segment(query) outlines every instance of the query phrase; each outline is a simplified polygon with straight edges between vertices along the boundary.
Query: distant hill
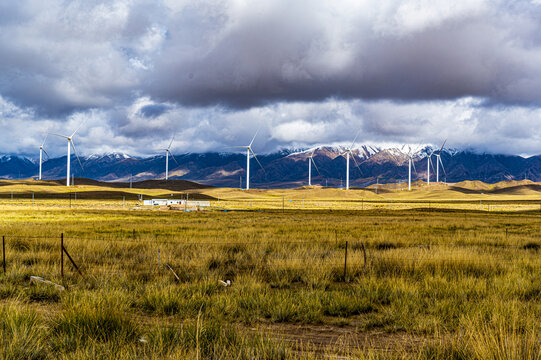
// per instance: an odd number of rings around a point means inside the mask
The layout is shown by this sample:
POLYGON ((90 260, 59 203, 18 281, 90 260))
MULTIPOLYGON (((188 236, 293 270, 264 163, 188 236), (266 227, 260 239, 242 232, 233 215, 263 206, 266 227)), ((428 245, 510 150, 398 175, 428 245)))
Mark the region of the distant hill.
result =
MULTIPOLYGON (((180 191, 204 189, 213 188, 213 186, 200 184, 195 182, 184 180, 170 179, 168 180, 150 180, 136 181, 132 182, 131 187, 135 189, 165 189, 173 191, 180 191)), ((76 177, 73 184, 78 185, 105 186, 115 188, 130 188, 130 182, 109 182, 101 181, 85 178, 76 177)), ((65 179, 63 180, 53 180, 52 182, 63 185, 66 185, 65 179)))
MULTIPOLYGON (((313 185, 339 187, 345 183, 346 161, 342 155, 344 148, 337 146, 320 146, 303 151, 282 151, 258 156, 266 171, 261 169, 254 159, 251 163, 251 186, 257 188, 296 188, 307 185, 308 169, 308 158, 313 151, 317 169, 312 167, 313 185)), ((526 158, 517 156, 486 154, 479 154, 469 151, 445 149, 442 154, 444 169, 440 168, 440 180, 452 183, 462 183, 458 187, 465 190, 477 191, 476 182, 493 183, 504 181, 520 181, 526 179, 537 182, 541 181, 541 155, 526 158)), ((165 156, 157 156, 143 158, 130 156, 126 154, 112 153, 101 155, 93 155, 80 158, 85 171, 80 168, 76 158, 72 156, 72 169, 74 177, 82 177, 99 181, 127 183, 131 180, 141 186, 154 186, 155 182, 145 185, 145 180, 163 179, 165 170, 165 156)), ((170 158, 170 179, 191 181, 201 184, 232 187, 244 187, 246 159, 245 154, 235 153, 189 153, 175 155, 178 164, 170 158)), ((382 148, 360 144, 353 150, 355 161, 350 160, 350 186, 365 187, 377 183, 397 183, 406 181, 408 173, 408 158, 406 154, 410 149, 382 148)), ((12 155, 0 156, 0 178, 15 179, 37 177, 38 165, 36 160, 12 155)), ((45 161, 43 167, 43 179, 65 179, 66 156, 45 161)), ((414 180, 426 180, 428 154, 434 150, 428 147, 416 153, 414 162, 416 171, 412 174, 414 180)), ((431 182, 436 180, 436 169, 431 167, 431 182)), ((177 186, 175 182, 167 186, 177 186)), ((433 165, 437 164, 433 156, 433 165)), ((181 188, 185 185, 177 184, 181 188)))

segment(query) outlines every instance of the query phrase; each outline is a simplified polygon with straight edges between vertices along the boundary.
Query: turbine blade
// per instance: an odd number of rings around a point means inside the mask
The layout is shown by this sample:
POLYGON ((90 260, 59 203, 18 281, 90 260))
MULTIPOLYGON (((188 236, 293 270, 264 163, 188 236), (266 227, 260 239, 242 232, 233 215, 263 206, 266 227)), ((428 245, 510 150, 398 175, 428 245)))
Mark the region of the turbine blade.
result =
POLYGON ((43 147, 47 138, 49 134, 47 133, 45 136, 45 137, 42 143, 41 147, 43 147))
POLYGON ((67 139, 68 139, 68 136, 65 136, 60 134, 52 133, 48 133, 51 135, 61 137, 67 139))
POLYGON ((414 155, 418 153, 422 148, 423 144, 421 143, 419 143, 415 148, 415 149, 412 153, 412 155, 414 155))
POLYGON ((173 160, 174 160, 177 165, 179 165, 179 164, 174 157, 172 153, 168 150, 167 151, 171 156, 173 160))
POLYGON ((250 148, 253 143, 260 129, 261 128, 258 128, 251 141, 248 146, 249 146, 250 148))
POLYGON ((70 142, 72 148, 75 154, 79 164, 83 172, 84 172, 84 169, 77 152, 73 142, 73 138, 70 142))
POLYGON ((418 175, 416 170, 413 158, 411 158, 411 161, 413 169, 416 175, 418 175))
POLYGON ((435 172, 436 171, 433 165, 433 163, 431 159, 431 157, 429 157, 429 161, 433 171, 435 172))
POLYGON ((319 175, 321 175, 321 174, 312 156, 311 158, 310 158, 319 175))
POLYGON ((266 173, 265 169, 264 168, 253 151, 251 148, 251 146, 249 149, 255 159, 265 173, 266 173))
POLYGON ((43 152, 44 152, 48 159, 50 158, 50 157, 43 147, 41 148, 43 152))
POLYGON ((438 158, 440 162, 442 169, 446 178, 446 175, 447 177, 446 173, 443 163, 440 156, 438 156, 438 158))
POLYGON ((350 147, 348 148, 351 149, 352 149, 357 138, 360 133, 361 129, 359 129, 350 147))
POLYGON ((173 135, 169 145, 167 148, 167 151, 169 151, 169 148, 170 150, 172 144, 174 140, 175 135, 173 135))
POLYGON ((405 153, 404 150, 407 145, 405 144, 404 144, 398 149, 400 153, 409 157, 411 156, 411 147, 408 152, 409 153, 405 153))
POLYGON ((75 131, 71 134, 70 138, 74 136, 85 123, 87 121, 83 121, 75 131))
POLYGON ((352 154, 351 153, 351 158, 353 159, 355 164, 359 171, 360 171, 361 175, 363 175, 363 172, 361 170, 359 165, 356 160, 354 155, 352 154))
POLYGON ((439 153, 440 155, 446 143, 447 139, 446 139, 442 145, 439 151, 439 153))

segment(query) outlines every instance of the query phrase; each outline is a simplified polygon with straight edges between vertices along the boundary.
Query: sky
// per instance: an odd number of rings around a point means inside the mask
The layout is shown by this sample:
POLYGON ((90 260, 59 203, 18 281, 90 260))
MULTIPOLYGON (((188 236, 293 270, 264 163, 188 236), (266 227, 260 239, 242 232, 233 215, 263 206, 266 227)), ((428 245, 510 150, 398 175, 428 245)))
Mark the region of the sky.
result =
MULTIPOLYGON (((69 135, 81 126, 74 139, 78 152, 87 155, 121 151, 138 157, 159 154, 175 134, 172 152, 236 151, 231 146, 246 145, 260 128, 253 147, 256 152, 270 152, 285 148, 307 148, 320 144, 349 144, 359 131, 358 144, 440 144, 446 139, 450 147, 481 152, 525 155, 541 155, 541 0, 475 0, 459 1, 437 0, 258 0, 194 0, 190 1, 170 0, 5 0, 0 2, 0 153, 36 156, 47 132, 69 135)), ((51 156, 65 155, 65 140, 50 135, 44 145, 51 156)))

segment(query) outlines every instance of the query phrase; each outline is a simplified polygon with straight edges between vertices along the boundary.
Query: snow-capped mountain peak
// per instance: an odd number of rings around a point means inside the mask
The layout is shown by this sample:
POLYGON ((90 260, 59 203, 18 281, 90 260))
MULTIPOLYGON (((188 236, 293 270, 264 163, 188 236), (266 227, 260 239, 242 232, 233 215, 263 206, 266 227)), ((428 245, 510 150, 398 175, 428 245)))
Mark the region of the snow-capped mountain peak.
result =
POLYGON ((86 157, 85 156, 85 160, 91 160, 104 159, 104 158, 117 160, 128 159, 133 158, 133 157, 125 153, 115 152, 109 152, 111 153, 97 154, 93 154, 86 157))

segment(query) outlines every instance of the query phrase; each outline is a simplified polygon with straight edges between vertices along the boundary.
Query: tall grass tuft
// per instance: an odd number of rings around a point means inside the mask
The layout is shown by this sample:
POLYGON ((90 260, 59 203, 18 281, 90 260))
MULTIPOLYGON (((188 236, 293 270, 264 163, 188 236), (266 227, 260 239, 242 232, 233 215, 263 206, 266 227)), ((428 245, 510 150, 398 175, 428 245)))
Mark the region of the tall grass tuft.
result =
POLYGON ((38 360, 47 358, 47 344, 44 340, 43 334, 47 329, 36 312, 29 310, 22 304, 17 301, 0 307, 0 346, 2 359, 21 359, 38 360))

